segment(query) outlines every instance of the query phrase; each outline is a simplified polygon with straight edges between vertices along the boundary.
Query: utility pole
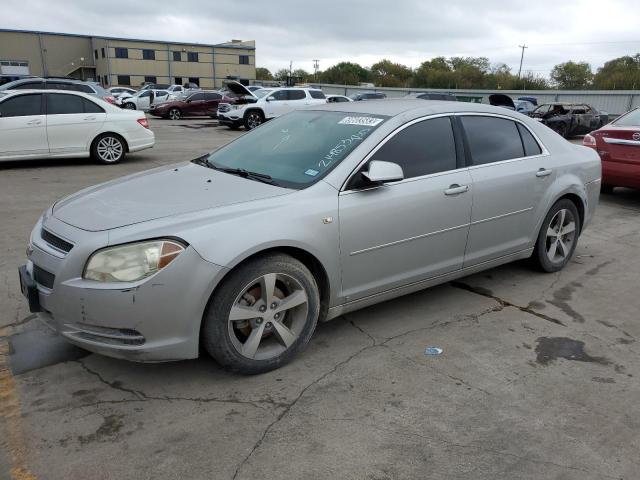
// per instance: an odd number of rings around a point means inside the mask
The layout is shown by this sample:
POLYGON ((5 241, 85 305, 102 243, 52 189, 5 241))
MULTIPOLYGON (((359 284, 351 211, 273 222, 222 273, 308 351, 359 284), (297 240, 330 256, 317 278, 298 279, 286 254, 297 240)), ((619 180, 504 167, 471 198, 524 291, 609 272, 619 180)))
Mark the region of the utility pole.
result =
POLYGON ((313 61, 314 75, 314 81, 317 82, 317 75, 319 68, 319 61, 318 59, 314 59, 313 61))
POLYGON ((520 64, 518 75, 519 80, 520 79, 522 70, 524 53, 525 49, 529 47, 525 45, 519 45, 519 49, 520 47, 522 50, 520 64))
POLYGON ((289 81, 287 82, 288 86, 292 86, 293 79, 292 76, 292 61, 290 60, 289 78, 289 81))

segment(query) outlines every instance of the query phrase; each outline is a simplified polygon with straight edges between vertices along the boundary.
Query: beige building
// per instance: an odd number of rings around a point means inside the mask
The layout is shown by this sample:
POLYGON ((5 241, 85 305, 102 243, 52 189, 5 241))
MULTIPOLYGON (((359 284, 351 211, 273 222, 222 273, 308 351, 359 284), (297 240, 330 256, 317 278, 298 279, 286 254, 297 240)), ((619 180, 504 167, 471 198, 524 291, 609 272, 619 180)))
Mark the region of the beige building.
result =
POLYGON ((235 79, 247 84, 255 80, 255 42, 235 40, 230 42, 212 45, 117 38, 43 32, 0 29, 0 74, 5 76, 30 74, 40 76, 68 76, 85 80, 95 80, 106 86, 124 85, 139 86, 145 82, 174 84, 195 83, 204 88, 219 88, 224 80, 235 79))

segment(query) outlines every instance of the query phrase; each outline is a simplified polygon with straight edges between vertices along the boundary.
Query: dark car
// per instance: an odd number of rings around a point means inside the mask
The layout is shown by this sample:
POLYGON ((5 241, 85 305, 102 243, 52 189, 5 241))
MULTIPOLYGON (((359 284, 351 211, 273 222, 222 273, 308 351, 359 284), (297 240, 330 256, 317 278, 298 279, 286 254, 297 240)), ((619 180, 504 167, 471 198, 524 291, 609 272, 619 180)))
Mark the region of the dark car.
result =
POLYGON ((378 92, 359 92, 348 96, 354 101, 373 100, 384 99, 386 98, 386 94, 378 92))
POLYGON ((198 91, 184 98, 152 105, 148 113, 159 117, 177 120, 183 117, 194 116, 209 116, 212 118, 216 118, 219 103, 235 103, 235 99, 225 96, 218 92, 212 91, 198 91))
POLYGON ((591 133, 586 135, 583 140, 583 145, 593 148, 599 155, 602 163, 602 192, 611 192, 615 186, 640 189, 640 109, 635 109, 617 118, 610 123, 591 133))
POLYGON ((43 89, 62 90, 79 91, 102 99, 113 104, 115 101, 114 97, 98 83, 65 78, 55 78, 31 77, 13 81, 0 86, 0 91, 4 90, 33 89, 43 89))
POLYGON ((420 93, 413 93, 409 94, 404 98, 413 98, 425 100, 453 101, 457 101, 457 98, 453 95, 449 93, 441 93, 425 92, 420 93))
POLYGON ((533 118, 539 121, 553 130, 557 133, 566 138, 577 135, 586 134, 601 127, 603 123, 603 119, 598 111, 586 104, 572 103, 562 103, 559 102, 540 105, 529 115, 533 118))

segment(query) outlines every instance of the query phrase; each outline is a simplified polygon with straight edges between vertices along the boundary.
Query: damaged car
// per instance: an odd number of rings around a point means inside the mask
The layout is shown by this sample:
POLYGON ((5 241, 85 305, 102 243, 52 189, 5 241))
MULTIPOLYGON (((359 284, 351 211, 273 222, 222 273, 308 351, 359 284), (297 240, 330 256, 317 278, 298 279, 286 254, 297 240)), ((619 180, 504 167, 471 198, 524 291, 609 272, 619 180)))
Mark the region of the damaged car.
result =
POLYGON ((541 105, 532 112, 530 116, 553 130, 564 138, 568 138, 577 135, 583 135, 599 128, 606 122, 598 111, 589 105, 585 104, 556 102, 541 105))

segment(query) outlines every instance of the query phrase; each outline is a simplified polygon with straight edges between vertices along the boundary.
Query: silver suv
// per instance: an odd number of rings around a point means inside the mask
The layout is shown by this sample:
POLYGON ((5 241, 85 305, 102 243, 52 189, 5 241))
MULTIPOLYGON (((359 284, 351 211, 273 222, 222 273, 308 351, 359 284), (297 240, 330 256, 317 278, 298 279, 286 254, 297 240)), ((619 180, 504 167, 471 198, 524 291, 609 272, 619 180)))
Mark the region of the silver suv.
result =
POLYGON ((114 104, 114 96, 99 84, 95 82, 91 82, 64 78, 51 78, 31 77, 13 81, 0 86, 0 91, 5 90, 40 90, 44 89, 55 90, 66 90, 77 91, 91 95, 104 100, 110 103, 114 104))

